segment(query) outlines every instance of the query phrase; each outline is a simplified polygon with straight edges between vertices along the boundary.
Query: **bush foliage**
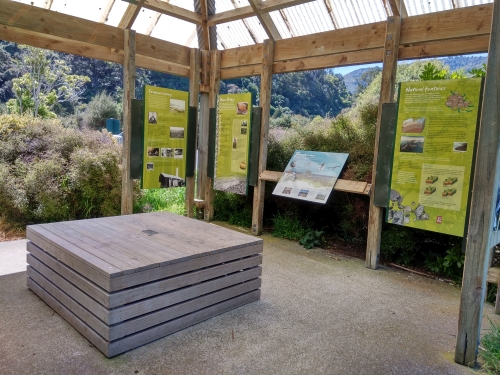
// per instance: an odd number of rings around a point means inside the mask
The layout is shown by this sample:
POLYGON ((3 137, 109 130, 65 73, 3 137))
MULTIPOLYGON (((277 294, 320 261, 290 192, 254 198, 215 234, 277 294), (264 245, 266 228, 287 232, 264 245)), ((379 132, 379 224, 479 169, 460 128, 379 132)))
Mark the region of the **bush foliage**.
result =
POLYGON ((115 215, 120 214, 121 184, 120 158, 121 150, 108 133, 87 130, 81 131, 62 127, 60 121, 36 119, 29 116, 5 115, 0 117, 0 211, 7 221, 24 225, 28 224, 115 215))

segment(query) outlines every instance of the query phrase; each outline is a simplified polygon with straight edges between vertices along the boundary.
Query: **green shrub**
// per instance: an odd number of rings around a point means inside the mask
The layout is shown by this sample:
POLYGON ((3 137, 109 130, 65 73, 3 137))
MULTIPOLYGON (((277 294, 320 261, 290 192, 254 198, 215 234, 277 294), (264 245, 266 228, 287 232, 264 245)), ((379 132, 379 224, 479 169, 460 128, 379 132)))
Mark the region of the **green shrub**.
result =
POLYGON ((120 115, 117 104, 112 97, 105 92, 101 92, 94 97, 88 104, 86 109, 83 115, 83 123, 88 127, 92 129, 98 130, 102 129, 106 127, 106 119, 111 118, 119 119, 120 115))
POLYGON ((287 213, 283 214, 279 212, 272 218, 273 226, 273 236, 292 240, 299 240, 304 237, 309 230, 310 230, 310 226, 307 222, 300 219, 295 215, 287 213))
POLYGON ((214 216, 215 220, 226 221, 230 224, 250 228, 252 224, 252 200, 250 196, 245 196, 219 191, 215 191, 214 198, 214 216))
POLYGON ((381 255, 386 261, 392 261, 406 265, 408 265, 415 257, 418 250, 418 243, 416 231, 414 229, 400 226, 390 225, 387 229, 383 230, 380 249, 381 255))
POLYGON ((487 333, 482 336, 481 345, 479 349, 480 354, 484 361, 482 368, 487 374, 491 375, 495 375, 500 374, 500 326, 496 325, 490 321, 490 329, 487 333))
POLYGON ((0 117, 0 212, 6 221, 20 225, 56 221, 115 215, 120 214, 121 198, 121 150, 109 134, 88 130, 82 132, 74 129, 64 128, 59 121, 36 119, 29 117, 8 115, 0 117))

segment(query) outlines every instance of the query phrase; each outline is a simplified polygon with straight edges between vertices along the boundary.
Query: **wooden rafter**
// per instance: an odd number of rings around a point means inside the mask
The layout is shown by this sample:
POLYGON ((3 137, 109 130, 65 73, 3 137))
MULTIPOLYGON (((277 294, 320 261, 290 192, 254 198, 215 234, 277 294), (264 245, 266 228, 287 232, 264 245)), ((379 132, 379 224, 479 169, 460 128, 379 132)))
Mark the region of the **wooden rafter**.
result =
MULTIPOLYGON (((208 21, 208 25, 211 26, 218 24, 246 18, 251 17, 257 15, 254 9, 251 5, 249 6, 241 7, 236 9, 218 13, 214 15, 209 17, 208 21)), ((260 5, 258 7, 259 13, 263 14, 282 9, 310 2, 315 0, 268 0, 264 2, 260 2, 260 5)))
POLYGON ((201 28, 202 26, 203 41, 205 49, 209 50, 211 49, 210 42, 210 37, 209 26, 207 25, 208 17, 208 9, 207 0, 200 0, 200 4, 202 20, 202 23, 201 28))
POLYGON ((112 9, 115 2, 115 0, 108 0, 108 1, 104 8, 102 12, 101 18, 99 22, 101 23, 105 23, 108 19, 110 13, 112 9))
POLYGON ((46 0, 45 7, 43 8, 50 10, 52 6, 53 2, 53 0, 46 0))
POLYGON ((139 0, 138 4, 137 5, 133 4, 129 4, 118 26, 120 28, 126 29, 130 29, 135 21, 145 1, 146 0, 139 0))
POLYGON ((404 0, 388 0, 390 6, 393 14, 396 16, 400 16, 404 18, 408 17, 408 15, 404 0))
POLYGON ((163 14, 167 15, 189 22, 199 25, 202 25, 203 20, 201 15, 183 8, 170 4, 167 2, 159 0, 142 0, 144 4, 143 7, 163 14))
POLYGON ((152 33, 162 15, 161 13, 156 13, 153 17, 146 30, 145 35, 146 35, 150 36, 152 33))
MULTIPOLYGON (((247 30, 250 36, 256 45, 259 42, 254 32, 247 21, 245 20, 247 19, 242 19, 243 23, 247 30)), ((237 8, 237 4, 236 0, 231 0, 231 2, 235 8, 235 9, 237 8)))
POLYGON ((332 23, 333 24, 335 29, 338 29, 339 27, 338 23, 334 14, 333 11, 330 1, 331 0, 323 0, 325 6, 328 12, 328 14, 332 23))
POLYGON ((297 36, 292 27, 292 26, 289 21, 288 18, 283 9, 282 9, 280 10, 279 11, 281 18, 282 16, 283 21, 288 29, 291 36, 292 37, 293 37, 297 36))
POLYGON ((261 10, 262 0, 249 0, 250 5, 265 31, 269 38, 273 40, 280 40, 281 36, 269 13, 261 13, 260 8, 261 10))

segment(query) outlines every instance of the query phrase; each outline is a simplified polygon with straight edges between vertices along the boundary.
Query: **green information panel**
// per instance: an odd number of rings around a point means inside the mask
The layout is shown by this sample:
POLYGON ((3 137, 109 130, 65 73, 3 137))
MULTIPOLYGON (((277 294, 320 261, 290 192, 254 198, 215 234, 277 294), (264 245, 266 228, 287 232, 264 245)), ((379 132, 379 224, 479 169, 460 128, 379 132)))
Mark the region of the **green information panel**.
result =
POLYGON ((243 94, 224 94, 218 96, 217 105, 217 118, 215 158, 215 168, 214 189, 244 195, 247 193, 247 182, 250 136, 250 130, 252 106, 252 100, 251 93, 245 93, 243 94))
POLYGON ((390 223, 463 237, 468 206, 469 193, 479 111, 482 79, 478 78, 413 82, 401 83, 399 91, 399 102, 391 180, 391 186, 387 219, 390 223))
POLYGON ((176 187, 185 185, 188 108, 189 93, 181 91, 150 86, 146 85, 144 95, 144 135, 142 189, 176 187))

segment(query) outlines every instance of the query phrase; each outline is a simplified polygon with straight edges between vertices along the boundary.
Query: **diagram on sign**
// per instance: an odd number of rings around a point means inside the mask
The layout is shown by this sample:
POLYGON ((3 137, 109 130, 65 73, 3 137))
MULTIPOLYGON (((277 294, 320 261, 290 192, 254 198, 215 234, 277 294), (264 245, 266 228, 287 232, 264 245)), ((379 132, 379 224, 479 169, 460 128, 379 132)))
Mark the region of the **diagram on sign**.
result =
POLYGON ((343 168, 349 154, 318 152, 297 150, 293 155, 284 172, 273 193, 276 195, 305 200, 325 204, 343 168))

